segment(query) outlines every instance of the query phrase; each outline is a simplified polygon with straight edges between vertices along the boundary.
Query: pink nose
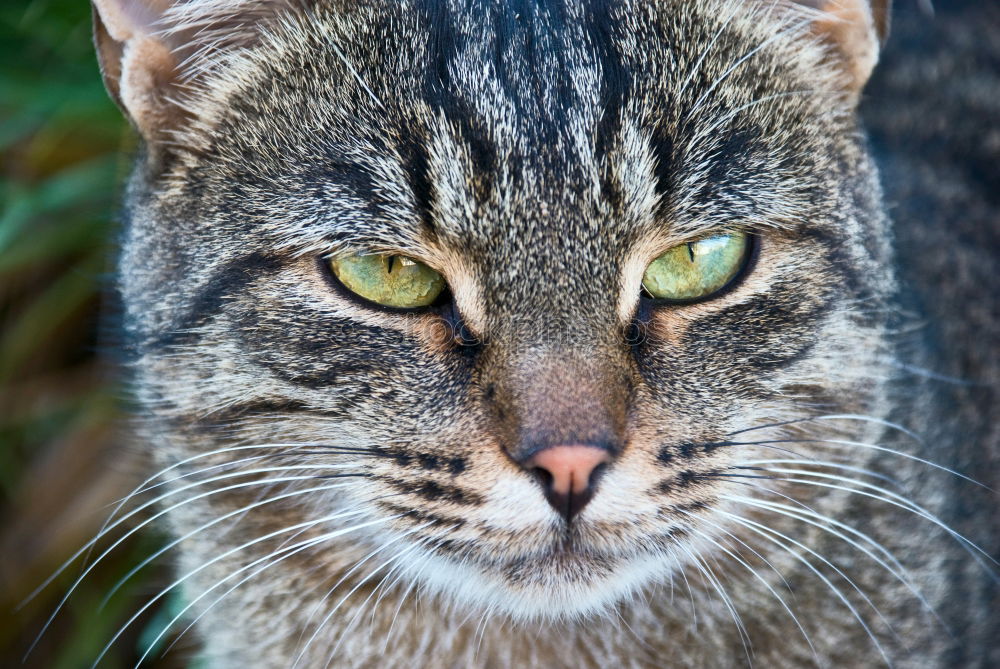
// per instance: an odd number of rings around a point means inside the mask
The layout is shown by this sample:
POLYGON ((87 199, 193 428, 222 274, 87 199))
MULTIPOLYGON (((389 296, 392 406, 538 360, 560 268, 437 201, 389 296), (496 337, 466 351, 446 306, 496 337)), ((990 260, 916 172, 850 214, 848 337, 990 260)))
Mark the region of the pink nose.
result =
POLYGON ((596 469, 601 465, 611 462, 611 454, 605 449, 582 445, 560 445, 547 448, 537 453, 529 459, 526 465, 528 469, 541 470, 548 500, 568 521, 583 508, 592 496, 591 480, 596 469))

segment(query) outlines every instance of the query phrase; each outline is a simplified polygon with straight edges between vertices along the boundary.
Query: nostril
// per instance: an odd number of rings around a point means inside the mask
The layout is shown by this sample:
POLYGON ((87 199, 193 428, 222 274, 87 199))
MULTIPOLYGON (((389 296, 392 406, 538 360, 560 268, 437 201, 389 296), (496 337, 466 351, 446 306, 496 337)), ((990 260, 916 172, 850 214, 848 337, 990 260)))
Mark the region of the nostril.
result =
POLYGON ((588 482, 588 487, 593 488, 596 484, 599 479, 604 473, 608 467, 607 463, 602 462, 595 467, 591 473, 588 482))
POLYGON ((547 470, 541 467, 536 467, 529 471, 537 478, 543 489, 547 491, 552 488, 554 479, 553 475, 547 470))

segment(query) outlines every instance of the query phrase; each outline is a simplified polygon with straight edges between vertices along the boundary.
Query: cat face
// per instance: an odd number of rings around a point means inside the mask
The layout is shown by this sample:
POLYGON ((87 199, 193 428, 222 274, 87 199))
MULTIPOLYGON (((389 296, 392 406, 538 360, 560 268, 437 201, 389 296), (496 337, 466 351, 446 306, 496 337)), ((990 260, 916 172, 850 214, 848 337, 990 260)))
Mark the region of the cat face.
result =
MULTIPOLYGON (((289 9, 241 48, 228 47, 191 76, 187 98, 156 123, 171 139, 154 140, 133 184, 121 278, 149 444, 166 464, 193 457, 233 471, 265 464, 286 467, 277 484, 306 492, 246 518, 249 528, 315 522, 311 532, 368 523, 316 555, 319 562, 392 545, 410 578, 464 602, 519 618, 561 618, 596 612, 691 562, 726 526, 735 482, 754 479, 754 462, 781 456, 781 439, 807 433, 816 414, 871 412, 878 402, 883 327, 877 306, 892 287, 879 194, 852 114, 857 89, 817 36, 808 14, 742 3, 639 2, 622 4, 507 3, 470 9, 439 3, 289 9), (702 300, 653 299, 642 287, 647 267, 671 248, 728 235, 748 240, 730 282, 702 300), (447 282, 440 300, 414 309, 381 306, 354 295, 331 269, 331 260, 380 253, 425 264, 447 282), (553 493, 561 464, 546 464, 539 456, 562 446, 597 455, 593 462, 572 461, 568 493, 553 493)), ((200 522, 248 502, 234 493, 207 499, 191 515, 200 522)), ((249 562, 268 544, 244 552, 249 562)))

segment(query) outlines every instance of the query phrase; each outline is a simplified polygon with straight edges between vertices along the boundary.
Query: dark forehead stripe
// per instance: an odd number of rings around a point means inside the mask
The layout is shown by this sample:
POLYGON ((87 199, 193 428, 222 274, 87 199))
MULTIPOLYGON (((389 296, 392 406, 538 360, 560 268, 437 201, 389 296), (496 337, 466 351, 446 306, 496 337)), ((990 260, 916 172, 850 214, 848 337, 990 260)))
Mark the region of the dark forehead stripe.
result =
POLYGON ((436 228, 433 216, 434 208, 434 195, 433 176, 430 170, 430 159, 428 153, 428 130, 424 127, 411 125, 402 131, 397 149, 403 165, 420 219, 423 225, 425 233, 433 240, 436 233, 436 228))
MULTIPOLYGON (((677 35, 657 33, 655 16, 622 16, 629 9, 605 0, 568 4, 559 0, 524 0, 506 3, 421 1, 417 8, 421 31, 428 35, 421 95, 433 111, 447 119, 453 139, 468 151, 472 167, 471 191, 479 201, 487 201, 501 175, 508 186, 518 190, 524 165, 532 164, 545 177, 531 187, 554 193, 570 185, 598 181, 605 205, 613 212, 621 209, 621 195, 610 174, 614 162, 630 158, 613 152, 621 144, 623 113, 647 140, 653 174, 631 174, 636 181, 651 177, 661 203, 657 216, 666 221, 691 168, 698 170, 699 192, 685 193, 686 202, 712 202, 719 220, 768 220, 767 205, 756 201, 762 179, 769 184, 775 177, 774 147, 761 140, 762 129, 753 123, 753 115, 734 114, 695 146, 686 141, 703 123, 714 123, 715 113, 687 116, 694 105, 708 106, 699 98, 705 84, 687 45, 677 42, 677 35), (651 63, 649 54, 637 52, 628 39, 637 30, 643 40, 662 43, 663 62, 651 63), (568 134, 571 127, 581 127, 590 141, 586 156, 576 154, 582 147, 568 134), (516 141, 496 135, 496 127, 512 126, 516 141), (595 79, 580 87, 576 79, 585 71, 595 79), (687 87, 678 86, 681 79, 698 74, 687 87), (591 159, 600 166, 597 173, 584 163, 591 159), (496 90, 503 100, 485 101, 496 90)), ((416 199, 427 212, 436 178, 425 170, 427 146, 410 145, 428 140, 425 132, 422 137, 407 137, 401 151, 410 161, 416 199)), ((802 167, 791 163, 776 165, 789 174, 802 167)), ((688 37, 707 40, 714 36, 714 28, 707 34, 688 37)))
MULTIPOLYGON (((324 102, 339 113, 316 122, 329 124, 329 133, 313 133, 284 152, 300 159, 252 160, 250 164, 300 165, 319 158, 327 163, 302 178, 311 189, 309 203, 327 205, 323 192, 333 182, 365 202, 348 216, 319 217, 292 230, 303 245, 316 246, 316 239, 361 246, 414 248, 427 238, 433 243, 443 221, 433 220, 444 209, 442 164, 463 169, 462 193, 448 192, 453 204, 465 198, 470 209, 503 203, 493 220, 481 215, 458 228, 465 239, 480 232, 491 241, 509 227, 540 230, 537 203, 545 199, 546 222, 569 236, 567 250, 577 245, 574 233, 603 234, 605 246, 637 229, 670 224, 677 211, 629 211, 642 197, 624 203, 623 193, 648 182, 662 202, 711 203, 705 231, 758 214, 766 226, 768 212, 751 202, 760 189, 752 188, 747 175, 764 173, 773 182, 773 165, 746 159, 763 148, 743 131, 744 123, 725 123, 709 138, 714 147, 693 155, 689 138, 700 123, 712 123, 716 116, 697 116, 688 128, 680 121, 706 85, 696 76, 680 100, 671 94, 692 68, 692 55, 716 30, 683 38, 653 7, 630 7, 611 1, 522 0, 506 3, 418 0, 412 5, 387 7, 378 22, 339 37, 347 55, 372 93, 345 102, 336 90, 324 91, 324 102), (690 179, 690 165, 718 164, 711 175, 690 179), (712 192, 680 194, 691 183, 712 182, 712 192), (460 167, 452 155, 434 160, 443 143, 462 154, 460 167), (383 53, 360 55, 361 45, 384 42, 383 53), (624 141, 635 130, 648 147, 624 141), (375 98, 383 106, 375 113, 363 109, 375 98), (367 165, 346 157, 377 156, 367 165), (314 150, 327 140, 330 151, 314 150), (385 159, 398 163, 386 172, 385 159), (505 198, 495 197, 502 183, 505 198)), ((350 77, 327 44, 318 44, 316 52, 302 52, 302 67, 320 66, 350 77)), ((343 203, 331 202, 329 209, 336 214, 343 203)), ((224 136, 241 135, 239 126, 224 136)))
POLYGON ((466 76, 483 77, 491 71, 499 88, 525 119, 540 120, 543 115, 556 109, 567 109, 577 100, 564 74, 575 64, 568 61, 569 55, 579 51, 579 46, 569 43, 565 4, 558 0, 516 0, 500 3, 444 3, 437 0, 425 0, 422 14, 436 23, 425 25, 429 33, 430 60, 440 64, 429 69, 428 93, 440 95, 440 102, 446 106, 453 91, 467 90, 469 83, 478 84, 482 81, 465 81, 466 76), (556 102, 552 109, 543 109, 540 104, 542 98, 556 102), (473 65, 465 72, 463 66, 473 65))
MULTIPOLYGON (((610 2, 593 3, 584 23, 584 30, 597 56, 601 74, 599 103, 600 107, 600 117, 594 132, 594 145, 595 159, 604 166, 601 176, 601 188, 603 196, 615 210, 621 206, 622 193, 611 177, 608 161, 610 152, 617 142, 621 132, 625 104, 634 87, 632 65, 627 62, 620 50, 624 35, 618 13, 613 11, 610 2)), ((658 182, 664 181, 658 175, 658 182)))
POLYGON ((422 31, 427 33, 427 55, 422 96, 433 111, 444 115, 470 154, 477 178, 477 195, 484 199, 498 169, 505 169, 507 178, 518 178, 520 160, 541 160, 558 175, 573 163, 573 156, 561 153, 554 157, 546 151, 566 140, 566 129, 583 111, 600 119, 600 127, 592 128, 598 155, 604 152, 617 132, 630 78, 615 45, 617 25, 609 2, 587 2, 573 7, 574 17, 570 17, 566 3, 558 0, 522 0, 504 3, 449 3, 438 0, 425 0, 417 6, 422 31), (600 77, 592 83, 600 91, 598 109, 593 109, 573 83, 573 72, 589 64, 600 77), (502 107, 515 112, 513 118, 489 118, 482 114, 502 114, 502 109, 489 109, 479 96, 486 88, 487 79, 503 96, 502 107), (519 147, 498 145, 492 128, 501 123, 514 123, 517 134, 524 140, 519 147))

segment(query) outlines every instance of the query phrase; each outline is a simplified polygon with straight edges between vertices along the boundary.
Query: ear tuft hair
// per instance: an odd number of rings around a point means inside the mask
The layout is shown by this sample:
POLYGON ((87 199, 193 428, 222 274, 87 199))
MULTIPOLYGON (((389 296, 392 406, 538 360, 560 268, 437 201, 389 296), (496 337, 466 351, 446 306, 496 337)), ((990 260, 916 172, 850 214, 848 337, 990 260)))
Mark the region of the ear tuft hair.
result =
POLYGON ((890 18, 891 0, 793 0, 794 4, 807 8, 813 19, 811 31, 834 49, 845 74, 848 87, 853 93, 860 93, 878 60, 879 51, 888 36, 890 18))

